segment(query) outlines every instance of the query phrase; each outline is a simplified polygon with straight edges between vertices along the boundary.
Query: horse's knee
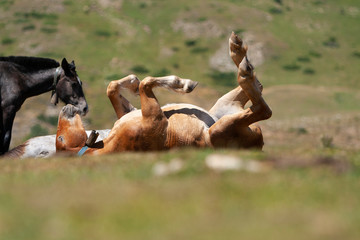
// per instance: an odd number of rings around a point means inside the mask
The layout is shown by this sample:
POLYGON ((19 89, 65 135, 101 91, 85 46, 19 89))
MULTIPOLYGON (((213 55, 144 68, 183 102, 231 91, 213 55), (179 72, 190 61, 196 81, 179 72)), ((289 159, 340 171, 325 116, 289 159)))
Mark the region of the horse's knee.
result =
POLYGON ((139 85, 139 89, 142 89, 151 85, 152 82, 153 84, 154 78, 155 77, 148 76, 146 77, 141 81, 139 85))
POLYGON ((123 88, 125 89, 129 89, 132 93, 137 94, 140 81, 139 80, 136 75, 132 74, 129 75, 119 80, 116 80, 112 81, 108 84, 107 91, 107 96, 109 97, 120 94, 120 90, 123 88))
POLYGON ((116 95, 118 92, 117 84, 116 81, 112 81, 108 84, 107 89, 107 91, 106 92, 108 97, 110 97, 116 95))
POLYGON ((271 118, 272 114, 272 112, 271 108, 266 105, 266 107, 264 107, 264 108, 261 114, 262 114, 263 121, 264 120, 271 118))

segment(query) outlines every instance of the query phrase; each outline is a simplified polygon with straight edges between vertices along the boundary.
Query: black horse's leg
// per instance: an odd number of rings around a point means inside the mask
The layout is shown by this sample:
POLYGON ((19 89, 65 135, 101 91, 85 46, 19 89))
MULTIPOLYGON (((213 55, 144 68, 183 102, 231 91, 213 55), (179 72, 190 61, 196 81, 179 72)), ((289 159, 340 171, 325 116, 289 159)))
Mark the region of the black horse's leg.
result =
POLYGON ((0 147, 1 148, 0 150, 1 154, 3 154, 9 150, 10 143, 11 139, 11 135, 12 129, 13 124, 16 113, 16 109, 15 106, 11 106, 4 109, 3 110, 3 116, 2 126, 3 124, 1 135, 2 139, 2 143, 0 147))
POLYGON ((0 115, 0 155, 2 155, 6 152, 3 148, 4 143, 5 131, 3 121, 3 111, 1 108, 0 115))

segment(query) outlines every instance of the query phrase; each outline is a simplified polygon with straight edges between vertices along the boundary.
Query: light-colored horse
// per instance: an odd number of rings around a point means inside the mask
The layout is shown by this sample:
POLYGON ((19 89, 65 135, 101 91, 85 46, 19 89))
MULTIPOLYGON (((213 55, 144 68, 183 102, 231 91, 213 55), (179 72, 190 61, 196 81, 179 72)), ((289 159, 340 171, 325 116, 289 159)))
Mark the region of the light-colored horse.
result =
MULTIPOLYGON (((151 151, 164 150, 176 147, 187 146, 221 148, 225 147, 246 148, 263 148, 263 137, 260 127, 253 123, 270 118, 273 113, 262 97, 262 86, 255 76, 254 69, 246 56, 247 47, 238 36, 232 33, 229 40, 230 56, 238 69, 237 79, 239 86, 220 98, 212 108, 208 111, 190 104, 170 104, 161 108, 153 92, 153 87, 164 87, 180 93, 189 93, 196 87, 197 82, 175 76, 157 77, 147 77, 141 81, 134 75, 130 75, 122 79, 111 82, 107 89, 107 94, 113 106, 118 118, 108 136, 87 149, 86 154, 104 154, 125 151, 151 151), (135 109, 128 100, 121 95, 121 89, 126 89, 135 94, 140 94, 141 110, 135 109), (245 109, 245 105, 249 100, 253 103, 251 107, 245 109)), ((56 138, 56 151, 78 152, 85 144, 87 136, 76 107, 67 104, 62 110, 59 116, 58 128, 56 138)))

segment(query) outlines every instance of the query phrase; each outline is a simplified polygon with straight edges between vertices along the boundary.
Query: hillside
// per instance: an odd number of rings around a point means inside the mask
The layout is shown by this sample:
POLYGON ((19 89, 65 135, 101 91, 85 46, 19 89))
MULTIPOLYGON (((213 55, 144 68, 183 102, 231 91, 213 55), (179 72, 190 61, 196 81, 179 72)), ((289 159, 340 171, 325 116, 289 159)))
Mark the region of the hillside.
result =
MULTIPOLYGON (((155 0, 0 0, 0 55, 26 55, 75 60, 78 73, 83 82, 90 110, 84 120, 87 129, 111 128, 115 118, 110 102, 106 98, 105 90, 108 82, 134 72, 140 77, 173 74, 199 81, 198 87, 190 94, 182 95, 160 89, 155 92, 161 104, 172 102, 191 102, 208 109, 223 94, 235 86, 235 69, 228 56, 228 38, 232 30, 240 35, 249 46, 249 56, 264 87, 264 97, 273 110, 272 118, 261 123, 265 142, 264 151, 229 149, 176 149, 160 152, 136 152, 99 156, 68 157, 59 155, 53 158, 18 160, 0 159, 0 239, 200 239, 307 239, 359 239, 360 201, 359 187, 360 167, 360 67, 360 1, 356 0, 257 0, 183 0, 177 1, 155 0), (214 157, 222 169, 214 168, 214 157)), ((55 133, 58 114, 62 106, 52 107, 49 93, 28 100, 17 115, 14 125, 12 147, 32 136, 55 133)), ((131 96, 131 101, 139 107, 139 100, 131 96)))
MULTIPOLYGON (((98 0, 86 1, 50 1, 1 0, 0 5, 0 55, 28 55, 54 58, 59 61, 64 57, 75 60, 80 77, 85 84, 84 88, 90 105, 90 112, 85 120, 89 128, 110 128, 115 117, 105 94, 106 85, 111 80, 133 73, 141 77, 148 75, 156 76, 174 74, 201 82, 195 93, 182 97, 159 89, 159 100, 163 103, 185 101, 195 103, 207 108, 215 102, 216 98, 233 87, 235 83, 235 69, 228 56, 227 39, 232 30, 241 35, 249 46, 249 56, 255 66, 259 78, 265 86, 265 95, 272 106, 275 120, 323 114, 334 114, 340 111, 352 112, 360 109, 355 103, 359 100, 359 77, 360 50, 358 25, 360 21, 360 3, 354 0, 340 1, 283 1, 279 0, 269 1, 187 1, 125 1, 98 0)), ((14 141, 18 143, 28 136, 40 133, 52 133, 56 130, 54 124, 58 109, 52 110, 46 103, 50 97, 45 95, 30 100, 18 114, 15 127, 14 141)))

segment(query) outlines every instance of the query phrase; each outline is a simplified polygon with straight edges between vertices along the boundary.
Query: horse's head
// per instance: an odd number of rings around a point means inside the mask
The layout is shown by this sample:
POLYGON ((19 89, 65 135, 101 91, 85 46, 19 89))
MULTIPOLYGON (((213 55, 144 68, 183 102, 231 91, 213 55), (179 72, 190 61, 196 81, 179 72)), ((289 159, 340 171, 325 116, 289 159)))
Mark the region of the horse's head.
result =
POLYGON ((82 87, 82 83, 79 78, 77 74, 75 64, 73 60, 70 64, 65 58, 62 61, 61 66, 62 70, 60 74, 60 78, 56 84, 55 91, 52 98, 52 102, 56 104, 59 97, 65 104, 69 104, 73 105, 79 109, 81 115, 86 115, 88 111, 88 105, 85 98, 82 87))
POLYGON ((58 125, 56 139, 56 147, 57 151, 66 150, 70 150, 84 146, 87 139, 87 135, 83 126, 80 115, 82 112, 80 109, 70 104, 64 106, 60 112, 58 121, 58 125))

